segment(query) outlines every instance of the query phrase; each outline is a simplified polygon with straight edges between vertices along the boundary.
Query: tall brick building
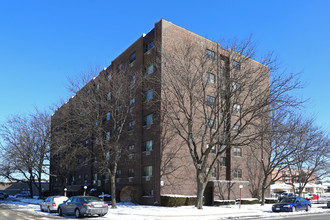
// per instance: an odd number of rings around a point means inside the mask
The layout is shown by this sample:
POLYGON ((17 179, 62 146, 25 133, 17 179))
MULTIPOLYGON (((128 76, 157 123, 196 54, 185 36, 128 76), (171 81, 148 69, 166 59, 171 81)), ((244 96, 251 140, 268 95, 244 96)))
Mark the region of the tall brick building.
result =
MULTIPOLYGON (((230 75, 230 65, 237 71, 245 67, 240 63, 229 58, 230 51, 222 49, 218 43, 209 40, 163 19, 162 18, 148 34, 144 34, 129 47, 95 78, 79 91, 77 95, 56 111, 52 117, 52 144, 66 141, 61 136, 60 121, 70 118, 71 110, 75 108, 75 99, 90 93, 92 87, 95 91, 104 89, 100 84, 111 80, 114 74, 120 74, 122 69, 134 74, 126 76, 131 82, 140 81, 139 87, 129 101, 132 106, 131 113, 123 129, 127 131, 121 141, 127 148, 119 160, 116 182, 117 190, 117 198, 121 201, 132 201, 147 204, 159 204, 161 195, 165 194, 196 195, 196 171, 189 152, 175 130, 165 132, 164 111, 164 105, 158 100, 164 98, 165 87, 162 80, 167 72, 164 57, 176 53, 176 43, 187 42, 198 46, 207 59, 214 64, 213 72, 204 72, 209 83, 214 84, 220 80, 220 75, 230 75)), ((208 204, 217 199, 236 199, 239 195, 239 185, 243 186, 242 192, 244 197, 253 197, 254 186, 261 174, 256 174, 258 170, 257 164, 251 156, 251 149, 241 144, 236 144, 225 151, 214 168, 205 191, 205 197, 208 204)), ((86 158, 82 153, 73 168, 63 172, 65 165, 59 165, 62 158, 51 158, 51 190, 55 193, 62 193, 64 185, 70 193, 79 193, 83 186, 87 186, 101 192, 110 193, 109 176, 96 170, 94 165, 97 161, 90 156, 86 158)), ((93 137, 91 131, 91 135, 77 136, 75 142, 83 143, 86 147, 97 151, 97 138, 93 137)), ((268 87, 268 70, 263 65, 249 59, 250 64, 265 69, 263 86, 268 87)), ((242 106, 234 103, 232 107, 238 115, 242 106)), ((211 103, 215 102, 213 96, 206 96, 207 101, 211 103)), ((111 117, 109 113, 103 116, 105 122, 111 117)), ((260 123, 264 126, 269 126, 269 122, 265 120, 260 123)), ((111 93, 105 91, 106 99, 110 99, 111 93)), ((232 81, 235 90, 241 85, 232 81)), ((215 146, 211 153, 220 150, 215 146)), ((107 139, 110 135, 110 131, 105 133, 107 139)), ((239 129, 239 125, 234 125, 233 129, 239 129)), ((75 129, 72 133, 76 134, 80 131, 75 129)), ((62 145, 71 145, 71 143, 62 143, 62 145)), ((104 108, 101 104, 98 108, 104 108)))

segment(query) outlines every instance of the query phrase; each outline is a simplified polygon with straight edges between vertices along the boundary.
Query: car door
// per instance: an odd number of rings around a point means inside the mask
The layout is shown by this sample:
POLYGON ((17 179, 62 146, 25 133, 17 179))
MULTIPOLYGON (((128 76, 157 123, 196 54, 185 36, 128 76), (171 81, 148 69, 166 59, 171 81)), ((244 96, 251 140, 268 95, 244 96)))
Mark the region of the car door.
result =
POLYGON ((296 210, 301 210, 302 209, 302 205, 301 200, 300 198, 296 198, 295 202, 296 210))
POLYGON ((47 210, 49 204, 50 198, 51 197, 47 197, 42 204, 42 208, 43 210, 47 210))
POLYGON ((71 201, 67 204, 67 210, 68 214, 72 215, 72 213, 73 215, 76 207, 76 204, 75 204, 77 201, 77 197, 72 197, 71 201))
POLYGON ((70 214, 70 204, 72 207, 72 201, 73 197, 72 197, 68 199, 61 207, 64 214, 70 214))

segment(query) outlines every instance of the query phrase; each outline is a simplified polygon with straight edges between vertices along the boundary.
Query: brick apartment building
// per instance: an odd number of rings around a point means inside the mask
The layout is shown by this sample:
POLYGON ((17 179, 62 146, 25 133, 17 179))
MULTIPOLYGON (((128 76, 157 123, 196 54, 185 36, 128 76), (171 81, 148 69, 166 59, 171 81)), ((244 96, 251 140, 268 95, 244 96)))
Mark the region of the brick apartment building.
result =
MULTIPOLYGON (((277 173, 277 180, 273 183, 277 184, 281 183, 294 184, 299 183, 299 178, 303 177, 298 170, 292 169, 290 173, 290 171, 288 168, 283 170, 282 171, 278 173, 278 171, 278 168, 276 168, 273 172, 272 176, 275 178, 277 173)), ((309 177, 308 182, 308 183, 315 184, 315 177, 314 173, 309 177)), ((304 170, 305 173, 311 173, 307 170, 304 170)), ((304 180, 303 181, 304 183, 304 180)))
MULTIPOLYGON (((216 65, 240 65, 229 60, 227 51, 221 48, 219 44, 189 31, 163 19, 162 18, 148 34, 144 34, 138 39, 113 61, 109 67, 105 68, 96 78, 92 80, 65 104, 56 111, 52 117, 52 133, 53 143, 56 138, 61 140, 58 121, 68 117, 68 109, 74 109, 76 96, 89 94, 91 86, 96 90, 105 89, 97 82, 108 82, 112 75, 120 72, 122 68, 135 73, 129 80, 143 78, 142 83, 131 102, 135 106, 124 128, 128 130, 122 141, 127 147, 127 154, 122 154, 118 167, 116 183, 118 201, 129 201, 137 197, 137 202, 144 204, 159 204, 161 195, 168 194, 176 194, 191 196, 196 195, 196 173, 188 148, 181 146, 182 140, 176 135, 169 137, 171 147, 162 148, 162 126, 162 107, 159 101, 148 105, 149 99, 155 99, 156 94, 161 94, 163 86, 148 80, 144 80, 144 75, 152 75, 160 78, 165 74, 162 53, 170 53, 175 41, 189 37, 189 41, 197 45, 201 45, 202 50, 213 60, 219 60, 216 65), (174 150, 177 154, 170 162, 171 171, 169 175, 164 175, 164 164, 174 150)), ((243 186, 242 193, 243 197, 252 197, 253 183, 258 177, 253 175, 255 179, 251 181, 251 172, 258 169, 254 167, 248 167, 246 163, 251 162, 250 148, 240 146, 227 149, 223 157, 221 157, 213 172, 205 191, 206 200, 211 201, 219 199, 234 199, 239 197, 239 185, 243 186)), ((50 187, 53 193, 63 193, 63 184, 71 194, 81 192, 83 186, 88 186, 89 191, 92 187, 99 192, 110 193, 109 175, 99 173, 94 167, 95 160, 81 156, 75 168, 66 173, 60 173, 66 167, 58 162, 62 158, 52 158, 50 170, 52 174, 50 182, 50 187), (64 184, 60 182, 59 177, 64 177, 64 184)), ((97 142, 92 136, 78 138, 77 142, 83 142, 87 147, 92 148, 96 146, 97 142)), ((217 73, 209 74, 208 79, 212 81, 217 80, 217 73)), ((266 79, 264 86, 268 86, 268 71, 265 71, 266 79)), ((252 60, 248 62, 258 65, 262 65, 252 60)), ((266 119, 263 123, 268 126, 266 119)), ((105 119, 111 116, 106 114, 105 119)), ((105 135, 110 137, 110 133, 105 135)), ((78 129, 75 133, 79 133, 78 129)))

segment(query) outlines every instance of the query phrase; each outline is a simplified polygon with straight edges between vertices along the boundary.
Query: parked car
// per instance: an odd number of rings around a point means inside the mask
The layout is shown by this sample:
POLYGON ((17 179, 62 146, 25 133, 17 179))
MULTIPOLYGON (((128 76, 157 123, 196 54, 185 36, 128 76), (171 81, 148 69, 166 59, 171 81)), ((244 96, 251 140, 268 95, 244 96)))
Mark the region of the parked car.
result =
POLYGON ((327 207, 330 208, 330 200, 328 200, 327 203, 327 207))
POLYGON ((4 200, 5 199, 9 196, 5 193, 1 192, 0 193, 0 199, 4 200))
POLYGON ((286 192, 285 192, 281 194, 278 199, 279 201, 285 198, 291 197, 295 197, 295 194, 291 192, 292 193, 286 192))
POLYGON ((60 216, 65 215, 74 215, 78 218, 84 216, 90 216, 94 215, 103 216, 107 214, 108 210, 108 204, 96 197, 92 196, 73 196, 63 203, 59 205, 58 211, 60 216))
POLYGON ((318 200, 319 196, 316 194, 309 194, 306 196, 306 200, 310 200, 310 201, 314 200, 318 200))
POLYGON ((272 207, 272 211, 275 212, 285 211, 294 212, 297 210, 303 210, 310 211, 311 209, 311 202, 301 197, 288 197, 290 198, 285 198, 280 201, 280 202, 273 205, 272 207))
POLYGON ((40 205, 40 209, 41 211, 54 212, 58 212, 58 205, 62 203, 68 199, 68 197, 64 196, 49 196, 51 197, 47 197, 40 205))
POLYGON ((16 198, 26 198, 30 197, 30 193, 25 191, 22 192, 15 195, 16 198))

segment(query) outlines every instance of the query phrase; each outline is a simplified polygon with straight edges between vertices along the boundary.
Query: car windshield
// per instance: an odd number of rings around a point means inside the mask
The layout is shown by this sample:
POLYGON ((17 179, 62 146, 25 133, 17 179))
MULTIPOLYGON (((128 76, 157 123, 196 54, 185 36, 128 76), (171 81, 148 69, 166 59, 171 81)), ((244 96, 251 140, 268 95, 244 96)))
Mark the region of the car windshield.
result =
POLYGON ((83 197, 84 201, 87 202, 97 202, 102 201, 102 200, 96 197, 83 197))
POLYGON ((295 200, 295 198, 285 198, 281 200, 280 203, 293 203, 295 200))

